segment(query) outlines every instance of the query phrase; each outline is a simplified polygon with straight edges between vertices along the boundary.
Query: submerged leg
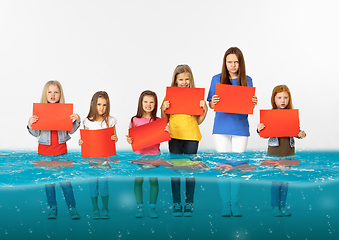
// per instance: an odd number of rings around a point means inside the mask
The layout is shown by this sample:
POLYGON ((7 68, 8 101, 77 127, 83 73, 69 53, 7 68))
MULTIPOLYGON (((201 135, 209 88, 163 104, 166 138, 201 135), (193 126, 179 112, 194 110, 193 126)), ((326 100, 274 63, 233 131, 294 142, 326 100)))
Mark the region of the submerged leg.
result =
POLYGON ((47 184, 45 185, 45 189, 47 200, 47 202, 50 207, 57 206, 56 197, 55 189, 55 185, 54 183, 52 184, 47 184))
POLYGON ((63 190, 63 191, 68 208, 72 208, 75 207, 76 204, 75 201, 73 190, 71 183, 72 182, 62 182, 64 183, 60 183, 60 185, 63 190))
POLYGON ((134 185, 134 189, 135 197, 138 205, 139 204, 143 204, 143 189, 142 189, 144 178, 142 177, 135 177, 134 185))
POLYGON ((173 199, 173 203, 181 203, 180 188, 181 181, 180 178, 176 178, 172 177, 171 180, 172 193, 173 199))
POLYGON ((158 178, 156 177, 149 177, 150 187, 150 204, 156 204, 158 196, 159 191, 158 178))

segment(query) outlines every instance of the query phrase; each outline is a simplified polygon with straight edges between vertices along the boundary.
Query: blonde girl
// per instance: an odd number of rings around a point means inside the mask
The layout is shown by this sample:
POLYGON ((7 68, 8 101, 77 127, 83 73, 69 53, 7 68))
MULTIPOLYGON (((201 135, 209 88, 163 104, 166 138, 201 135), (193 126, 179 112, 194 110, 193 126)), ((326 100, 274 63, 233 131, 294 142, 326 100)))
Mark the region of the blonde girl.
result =
MULTIPOLYGON (((287 194, 288 188, 288 183, 272 181, 271 194, 272 216, 278 217, 287 216, 292 216, 289 210, 285 207, 286 203, 287 194)), ((284 157, 292 155, 295 153, 295 144, 294 137, 270 137, 268 141, 268 154, 273 156, 277 156, 284 157)), ((285 85, 279 85, 274 88, 272 92, 271 101, 272 109, 293 109, 291 94, 289 88, 285 85)), ((265 128, 265 123, 260 123, 257 127, 258 133, 265 128)), ((299 131, 297 138, 301 138, 301 139, 306 137, 305 131, 299 131)))
MULTIPOLYGON (((203 115, 197 116, 182 114, 176 114, 166 115, 165 110, 170 107, 170 102, 165 100, 162 105, 161 112, 162 117, 166 117, 171 129, 171 139, 169 142, 169 152, 175 154, 196 154, 198 149, 199 142, 202 137, 198 126, 204 121, 208 109, 205 101, 201 100, 199 104, 204 110, 203 115)), ((172 79, 171 87, 187 87, 194 88, 195 86, 192 70, 188 65, 178 65, 174 71, 172 79)), ((184 216, 188 217, 193 216, 193 205, 195 186, 195 178, 186 178, 186 199, 184 207, 184 216)), ((180 178, 171 178, 172 193, 173 199, 173 216, 178 217, 182 216, 182 207, 180 193, 180 178)))
MULTIPOLYGON (((110 115, 110 102, 108 94, 104 91, 97 91, 93 96, 91 100, 89 112, 87 116, 83 121, 84 129, 91 130, 96 130, 116 126, 117 122, 115 118, 110 115)), ((107 177, 103 178, 99 178, 93 179, 89 181, 90 194, 93 208, 93 219, 109 219, 108 200, 109 200, 108 179, 107 177), (99 189, 100 189, 101 197, 103 206, 100 214, 98 204, 99 189)), ((116 127, 115 129, 114 135, 111 136, 111 140, 117 142, 118 138, 116 132, 116 127)), ((80 145, 84 142, 80 138, 79 145, 80 145)))
MULTIPOLYGON (((69 134, 73 133, 79 128, 80 124, 80 118, 78 114, 74 113, 70 117, 73 121, 73 131, 68 131, 32 130, 32 125, 39 120, 39 116, 34 115, 29 118, 28 124, 27 128, 30 134, 38 138, 38 153, 42 155, 46 155, 51 156, 61 155, 67 153, 67 147, 66 143, 70 138, 69 134)), ((61 104, 65 103, 65 100, 62 87, 60 83, 56 81, 51 80, 46 83, 43 89, 41 98, 40 102, 43 103, 57 104, 61 104)), ((79 219, 80 217, 75 207, 75 201, 72 186, 70 182, 59 183, 63 190, 66 202, 69 209, 69 213, 72 219, 79 219)), ((46 192, 47 200, 49 207, 48 219, 56 219, 58 211, 57 210, 57 205, 55 191, 55 183, 51 184, 46 184, 45 187, 46 192)))
MULTIPOLYGON (((157 100, 157 96, 153 91, 147 90, 142 92, 139 98, 137 112, 135 116, 131 118, 131 121, 129 126, 130 128, 139 126, 158 120, 157 113, 157 108, 158 104, 157 100)), ((154 218, 158 218, 158 213, 156 209, 156 203, 158 195, 159 190, 157 177, 149 177, 150 189, 150 204, 148 213, 149 217, 154 218)), ((143 185, 144 177, 136 177, 134 184, 134 190, 135 196, 137 203, 137 211, 135 215, 136 218, 144 218, 143 193, 143 185)), ((151 155, 155 155, 160 153, 160 144, 155 144, 157 145, 151 146, 134 152, 138 154, 151 155)), ((133 144, 133 139, 127 135, 127 141, 129 144, 133 144)), ((164 130, 165 131, 170 132, 170 129, 167 125, 164 130)))

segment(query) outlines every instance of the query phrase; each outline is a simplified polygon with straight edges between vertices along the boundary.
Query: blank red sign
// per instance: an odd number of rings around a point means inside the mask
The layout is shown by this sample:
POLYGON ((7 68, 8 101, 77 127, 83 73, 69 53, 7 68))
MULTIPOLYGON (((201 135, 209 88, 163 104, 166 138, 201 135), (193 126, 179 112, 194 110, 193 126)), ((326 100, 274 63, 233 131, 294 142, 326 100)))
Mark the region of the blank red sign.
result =
POLYGON ((252 99, 255 94, 255 87, 250 87, 233 85, 223 84, 216 84, 216 95, 219 95, 220 100, 214 107, 214 111, 217 112, 235 113, 240 114, 253 114, 254 105, 252 99))
POLYGON ((71 120, 69 116, 73 114, 73 104, 48 103, 33 103, 33 114, 39 117, 37 122, 31 125, 33 130, 49 130, 68 131, 72 131, 73 127, 72 122, 72 118, 71 120))
POLYGON ((176 114, 199 115, 203 115, 204 111, 202 107, 200 107, 200 101, 205 99, 204 98, 205 88, 191 88, 171 87, 167 87, 166 94, 166 100, 170 102, 170 107, 164 112, 167 114, 176 114))
POLYGON ((115 141, 111 139, 111 136, 114 135, 114 127, 110 127, 110 128, 101 129, 97 130, 87 130, 81 129, 80 131, 81 139, 83 142, 82 146, 81 144, 81 149, 82 157, 93 158, 100 158, 109 157, 117 154, 116 153, 115 141))
POLYGON ((167 123, 165 118, 163 118, 140 126, 134 127, 129 129, 129 136, 133 138, 132 147, 133 151, 135 151, 143 149, 147 147, 149 147, 159 143, 167 141, 171 139, 170 134, 166 131, 164 131, 165 127, 166 127, 167 123))
POLYGON ((264 129, 260 131, 260 137, 294 137, 298 136, 299 132, 299 113, 298 109, 273 109, 271 110, 260 110, 260 123, 264 123, 265 127, 264 129))

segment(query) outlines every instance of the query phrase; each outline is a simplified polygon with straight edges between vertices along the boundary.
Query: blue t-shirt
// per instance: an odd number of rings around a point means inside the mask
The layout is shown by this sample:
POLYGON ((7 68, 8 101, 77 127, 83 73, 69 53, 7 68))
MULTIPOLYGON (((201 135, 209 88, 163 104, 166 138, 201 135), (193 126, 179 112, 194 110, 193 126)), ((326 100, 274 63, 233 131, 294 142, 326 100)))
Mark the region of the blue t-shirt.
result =
MULTIPOLYGON (((225 113, 221 112, 215 112, 215 116, 213 130, 213 134, 238 135, 236 136, 250 136, 249 130, 248 115, 246 114, 225 113)), ((213 96, 216 91, 216 84, 220 83, 221 74, 213 76, 211 83, 207 99, 207 101, 211 101, 213 96)), ((247 76, 247 84, 249 87, 253 87, 253 85, 251 77, 247 76)), ((231 79, 232 85, 237 85, 238 79, 231 79)))

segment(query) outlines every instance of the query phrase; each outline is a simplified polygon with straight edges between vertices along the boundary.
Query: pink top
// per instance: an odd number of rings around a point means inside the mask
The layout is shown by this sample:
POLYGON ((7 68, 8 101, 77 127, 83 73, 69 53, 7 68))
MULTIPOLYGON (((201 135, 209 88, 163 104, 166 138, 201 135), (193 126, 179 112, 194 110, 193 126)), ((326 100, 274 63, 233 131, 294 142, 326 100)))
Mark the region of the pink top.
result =
MULTIPOLYGON (((138 154, 151 155, 155 155, 160 153, 160 144, 157 144, 152 146, 136 151, 134 152, 138 154)), ((140 126, 154 121, 154 120, 149 118, 145 118, 141 117, 141 118, 134 117, 133 120, 133 127, 134 127, 140 126)), ((129 128, 131 128, 132 126, 132 124, 130 122, 129 128)), ((159 119, 161 118, 156 118, 159 119)))

